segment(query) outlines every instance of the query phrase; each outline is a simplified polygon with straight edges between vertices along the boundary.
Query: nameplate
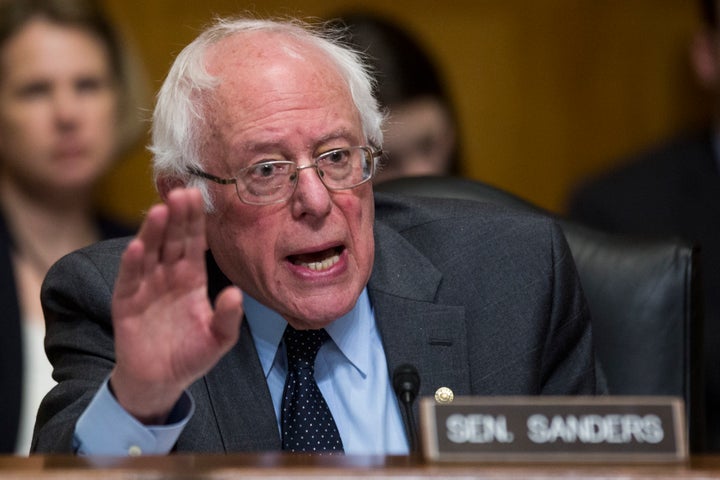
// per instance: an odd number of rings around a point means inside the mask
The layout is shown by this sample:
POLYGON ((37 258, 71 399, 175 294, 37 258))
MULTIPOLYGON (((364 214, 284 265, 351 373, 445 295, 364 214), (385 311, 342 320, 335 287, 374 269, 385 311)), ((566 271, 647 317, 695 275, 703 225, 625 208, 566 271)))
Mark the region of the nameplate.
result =
POLYGON ((636 397, 614 396, 582 397, 456 397, 452 403, 440 404, 430 397, 420 400, 420 418, 422 449, 426 460, 442 462, 504 461, 537 462, 676 462, 685 460, 688 454, 686 436, 683 400, 675 397, 636 397))

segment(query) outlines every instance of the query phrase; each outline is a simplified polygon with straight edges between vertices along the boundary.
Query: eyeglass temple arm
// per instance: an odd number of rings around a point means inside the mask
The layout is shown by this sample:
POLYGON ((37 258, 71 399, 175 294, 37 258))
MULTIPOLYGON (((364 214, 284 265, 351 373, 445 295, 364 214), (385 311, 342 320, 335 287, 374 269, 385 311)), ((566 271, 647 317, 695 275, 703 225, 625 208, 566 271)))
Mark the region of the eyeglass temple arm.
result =
POLYGON ((210 174, 199 169, 190 166, 187 170, 190 174, 198 176, 215 182, 219 184, 225 184, 223 185, 232 184, 236 184, 238 181, 234 178, 226 179, 210 174))

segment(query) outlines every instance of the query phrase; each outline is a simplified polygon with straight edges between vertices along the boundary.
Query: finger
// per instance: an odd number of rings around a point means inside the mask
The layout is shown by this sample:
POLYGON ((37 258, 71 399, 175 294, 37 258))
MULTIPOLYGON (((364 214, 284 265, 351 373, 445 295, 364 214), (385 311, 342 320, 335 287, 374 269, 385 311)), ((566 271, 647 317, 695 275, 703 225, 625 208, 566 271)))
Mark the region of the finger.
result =
POLYGON ((205 216, 203 199, 198 189, 182 189, 173 190, 168 196, 167 203, 170 212, 166 237, 162 252, 161 262, 175 262, 182 258, 189 258, 193 260, 203 259, 206 247, 205 230, 205 216))
POLYGON ((140 286, 143 276, 144 248, 143 242, 135 237, 128 245, 122 255, 117 279, 114 291, 114 296, 119 299, 130 297, 137 291, 140 286))
POLYGON ((160 254, 167 226, 169 213, 166 205, 159 204, 154 206, 149 210, 136 238, 140 240, 143 244, 144 250, 144 268, 145 272, 150 272, 157 264, 160 258, 160 254))
POLYGON ((186 240, 188 233, 189 202, 187 192, 183 189, 175 189, 169 193, 166 202, 169 211, 167 228, 162 247, 160 261, 168 263, 175 262, 184 256, 186 240))
POLYGON ((215 306, 215 311, 210 328, 217 342, 228 349, 235 344, 239 335, 239 329, 241 320, 243 315, 242 300, 242 294, 239 288, 231 286, 226 288, 217 296, 215 306))
POLYGON ((167 212, 163 205, 156 205, 150 209, 137 235, 128 245, 122 257, 115 289, 115 293, 121 297, 130 296, 138 289, 144 274, 152 268, 157 260, 157 250, 162 233, 163 227, 166 221, 167 212))
POLYGON ((205 250, 207 249, 206 232, 206 214, 204 208, 204 201, 199 189, 188 189, 189 204, 188 207, 188 218, 186 246, 187 251, 186 255, 196 260, 204 261, 205 250))

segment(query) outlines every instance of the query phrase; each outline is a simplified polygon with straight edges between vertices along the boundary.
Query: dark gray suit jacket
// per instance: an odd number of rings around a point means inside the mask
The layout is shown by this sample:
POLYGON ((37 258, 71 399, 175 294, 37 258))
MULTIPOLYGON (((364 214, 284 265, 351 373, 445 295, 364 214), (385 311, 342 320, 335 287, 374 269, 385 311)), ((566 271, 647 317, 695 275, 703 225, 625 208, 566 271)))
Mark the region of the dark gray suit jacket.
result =
MULTIPOLYGON (((596 390, 589 314, 564 237, 553 221, 543 217, 508 211, 489 204, 451 200, 423 199, 376 194, 375 263, 368 290, 385 348, 389 373, 402 363, 415 364, 421 377, 420 396, 431 395, 442 385, 451 388, 456 395, 591 394, 596 390)), ((110 311, 111 294, 125 240, 101 243, 65 257, 48 273, 42 295, 47 325, 47 350, 59 383, 41 405, 33 447, 40 452, 69 452, 76 420, 112 368, 114 355, 110 311)), ((209 452, 230 452, 280 449, 280 439, 269 392, 247 324, 243 322, 239 343, 204 377, 190 387, 197 409, 177 443, 176 451, 209 452)), ((209 293, 212 299, 228 282, 208 255, 209 293)))

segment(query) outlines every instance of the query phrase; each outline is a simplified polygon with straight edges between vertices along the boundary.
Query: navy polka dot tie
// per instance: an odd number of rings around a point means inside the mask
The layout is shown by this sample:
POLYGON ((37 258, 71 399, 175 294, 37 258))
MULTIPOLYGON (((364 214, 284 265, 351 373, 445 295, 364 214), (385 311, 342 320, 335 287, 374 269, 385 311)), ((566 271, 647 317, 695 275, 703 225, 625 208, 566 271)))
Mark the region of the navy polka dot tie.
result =
POLYGON ((314 452, 343 453, 343 446, 337 427, 326 402, 316 383, 314 376, 314 365, 317 354, 321 346, 329 337, 325 330, 296 330, 289 325, 283 335, 288 359, 288 372, 283 397, 281 414, 282 436, 282 449, 294 452, 314 452))

